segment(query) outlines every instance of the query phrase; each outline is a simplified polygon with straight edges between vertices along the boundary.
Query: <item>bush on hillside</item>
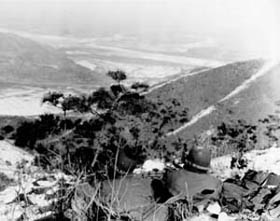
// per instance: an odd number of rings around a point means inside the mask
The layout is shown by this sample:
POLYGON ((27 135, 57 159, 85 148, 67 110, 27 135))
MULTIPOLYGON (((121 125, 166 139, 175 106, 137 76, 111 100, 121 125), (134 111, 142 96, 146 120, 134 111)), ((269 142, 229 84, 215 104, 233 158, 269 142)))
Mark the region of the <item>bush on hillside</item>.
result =
POLYGON ((270 147, 275 143, 279 145, 280 141, 280 117, 276 115, 268 115, 266 118, 262 119, 259 120, 259 122, 263 124, 265 126, 265 130, 263 132, 265 136, 267 139, 268 143, 268 147, 270 147))
POLYGON ((215 132, 211 138, 211 143, 216 149, 216 155, 220 156, 229 153, 236 153, 232 158, 231 163, 231 168, 237 167, 237 168, 241 169, 247 166, 247 161, 244 157, 244 153, 255 148, 258 141, 257 132, 257 125, 253 125, 248 123, 244 120, 238 120, 236 121, 222 122, 217 128, 215 132))
POLYGON ((226 146, 232 151, 246 152, 250 150, 254 149, 255 146, 257 142, 257 134, 256 136, 257 125, 253 125, 248 123, 244 120, 238 120, 236 121, 224 122, 220 124, 217 128, 217 130, 216 134, 212 136, 212 143, 217 146, 220 147, 224 145, 226 146))
POLYGON ((149 85, 145 83, 140 82, 136 82, 131 85, 131 89, 132 89, 138 92, 145 92, 149 89, 149 85))
POLYGON ((1 130, 3 133, 8 134, 14 131, 14 127, 10 125, 7 125, 3 127, 2 126, 1 130))
POLYGON ((22 122, 16 130, 14 135, 15 141, 15 145, 22 147, 28 147, 33 149, 35 145, 37 140, 40 140, 45 138, 49 135, 58 133, 62 130, 59 125, 60 119, 58 116, 56 118, 55 116, 50 114, 45 114, 47 115, 41 115, 38 119, 34 120, 30 120, 22 122))

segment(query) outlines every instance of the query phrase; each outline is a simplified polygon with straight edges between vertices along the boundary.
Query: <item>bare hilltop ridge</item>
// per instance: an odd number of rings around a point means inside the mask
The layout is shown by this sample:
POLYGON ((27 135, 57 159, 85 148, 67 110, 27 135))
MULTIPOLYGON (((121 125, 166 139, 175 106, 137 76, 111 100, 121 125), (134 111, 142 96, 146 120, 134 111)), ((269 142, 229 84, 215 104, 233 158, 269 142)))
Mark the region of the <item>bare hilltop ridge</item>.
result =
MULTIPOLYGON (((258 204, 254 201, 247 207, 238 207, 233 211, 228 208, 234 203, 217 200, 196 207, 191 199, 171 202, 156 202, 154 215, 144 220, 164 220, 157 210, 173 215, 174 220, 184 220, 181 214, 192 220, 233 220, 266 217, 268 221, 280 219, 279 204, 279 188, 280 184, 279 157, 280 120, 279 116, 280 94, 280 63, 263 59, 254 59, 224 64, 220 62, 186 58, 178 61, 172 57, 156 54, 147 56, 144 52, 124 51, 114 48, 93 46, 88 52, 94 53, 94 47, 100 52, 94 59, 100 61, 98 69, 90 62, 85 62, 83 55, 79 55, 82 59, 78 62, 75 56, 62 48, 58 49, 12 34, 0 33, 0 220, 99 220, 104 216, 108 220, 135 220, 133 211, 121 211, 119 205, 107 204, 100 199, 100 183, 113 182, 136 176, 139 179, 161 178, 166 171, 182 169, 186 153, 194 146, 202 146, 210 150, 213 158, 210 173, 222 182, 232 181, 236 185, 246 180, 252 198, 258 196, 258 204), (129 52, 134 63, 137 56, 148 65, 161 65, 161 69, 156 66, 154 75, 166 67, 162 64, 167 61, 172 74, 163 73, 160 78, 148 77, 134 84, 130 78, 134 81, 141 72, 125 72, 112 65, 112 70, 107 71, 105 59, 109 58, 118 62, 125 60, 123 52, 129 52), (251 182, 250 175, 254 173, 272 177, 278 182, 277 186, 267 187, 251 182), (178 69, 172 66, 179 63, 191 63, 178 69), (43 105, 47 106, 46 114, 39 109, 43 105), (259 192, 252 190, 257 187, 259 192), (111 50, 112 54, 105 50, 111 50)), ((132 207, 138 203, 132 195, 132 207)), ((130 64, 126 66, 127 70, 132 70, 130 64)), ((135 66, 143 71, 142 66, 135 66)))

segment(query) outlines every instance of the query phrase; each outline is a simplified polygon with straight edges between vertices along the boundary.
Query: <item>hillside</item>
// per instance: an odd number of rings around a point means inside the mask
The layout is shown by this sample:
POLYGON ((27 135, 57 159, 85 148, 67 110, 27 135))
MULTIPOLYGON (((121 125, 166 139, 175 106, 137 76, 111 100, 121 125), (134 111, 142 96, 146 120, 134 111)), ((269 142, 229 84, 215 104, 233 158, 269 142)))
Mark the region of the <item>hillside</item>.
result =
MULTIPOLYGON (((46 213, 38 212, 32 212, 44 210, 52 213, 50 220, 63 220, 57 217, 70 215, 80 217, 84 207, 85 198, 79 196, 79 191, 83 190, 84 184, 89 188, 86 194, 92 196, 97 193, 98 187, 94 180, 102 182, 131 179, 122 174, 131 172, 133 178, 155 175, 156 179, 164 173, 163 169, 171 161, 176 161, 177 168, 184 160, 182 152, 189 146, 185 139, 194 137, 207 129, 212 125, 216 126, 224 121, 232 119, 244 119, 252 121, 275 111, 280 99, 280 91, 277 87, 280 81, 279 76, 280 65, 271 62, 256 60, 231 64, 214 69, 195 73, 181 78, 177 78, 165 83, 146 94, 151 99, 155 101, 159 100, 161 104, 154 104, 124 86, 120 89, 128 92, 112 101, 116 106, 107 112, 96 114, 94 118, 86 119, 86 115, 67 117, 47 115, 18 124, 25 119, 12 117, 0 119, 3 125, 0 146, 0 172, 2 171, 2 190, 0 190, 0 204, 3 208, 0 216, 3 220, 9 215, 10 205, 16 205, 20 199, 21 194, 25 194, 23 206, 18 206, 16 211, 19 217, 49 217, 46 213), (20 170, 26 173, 26 181, 19 184, 27 191, 22 193, 17 190, 20 178, 9 179, 20 170), (168 142, 173 141, 171 129, 175 129, 175 136, 183 138, 181 142, 166 145, 163 134, 169 131, 168 142), (179 108, 183 109, 189 107, 189 115, 187 120, 181 121, 179 108), (35 165, 31 164, 33 157, 32 153, 36 153, 35 165), (59 200, 62 194, 67 196, 66 200, 59 200), (183 105, 176 104, 174 98, 178 99, 183 105), (22 147, 31 153, 24 152, 17 147, 22 147), (26 159, 26 163, 17 164, 22 159, 26 159), (154 166, 154 162, 160 164, 160 169, 154 166), (15 155, 11 159, 9 151, 15 155), (68 202, 68 195, 71 200, 71 206, 68 202), (161 158, 153 161, 152 157, 161 158), (32 210, 29 214, 25 208, 32 210), (65 193, 62 189, 69 191, 65 193), (175 148, 176 152, 171 149, 175 148), (165 164, 162 159, 166 160, 165 164)), ((222 181, 240 174, 249 169, 260 170, 267 169, 278 174, 279 148, 274 147, 264 151, 255 150, 245 154, 248 159, 248 166, 243 171, 230 168, 235 155, 227 155, 221 158, 217 158, 212 161, 213 175, 222 181), (264 168, 261 164, 270 161, 264 168)), ((227 204, 219 204, 223 193, 219 197, 215 203, 218 208, 216 215, 221 220, 226 220, 227 204)), ((232 153, 234 143, 227 142, 222 154, 232 153)), ((218 156, 222 155, 219 146, 215 149, 210 149, 218 156)), ((94 213, 88 220, 95 220, 99 213, 94 213)), ((135 199, 138 195, 136 191, 131 194, 131 199, 135 199)), ((93 203, 98 202, 103 198, 93 198, 93 203)), ((212 206, 208 205, 202 205, 204 210, 212 206)), ((99 97, 104 102, 108 96, 99 97)), ((238 136, 245 131, 238 129, 238 136)), ((119 205, 111 211, 119 211, 119 205)), ((130 200, 126 194, 122 198, 130 200)), ((200 215, 210 216, 200 211, 200 215)), ((153 217, 161 217, 154 212, 153 217)), ((276 178, 279 186, 280 176, 276 178)), ((247 148, 247 141, 242 140, 247 148)), ((113 91, 113 84, 109 95, 113 91)), ((99 210, 99 203, 95 206, 99 210)), ((260 138, 259 134, 253 133, 260 138)), ((166 220, 160 218, 156 220, 166 220)))
POLYGON ((11 83, 41 86, 70 86, 87 84, 86 85, 106 84, 106 78, 98 76, 97 74, 86 68, 76 64, 62 53, 50 47, 41 45, 28 39, 11 34, 4 33, 0 33, 0 82, 5 83, 9 82, 11 83))
MULTIPOLYGON (((191 138, 195 135, 200 133, 208 129, 212 126, 216 126, 224 122, 228 122, 232 120, 236 120, 241 119, 245 120, 250 123, 254 124, 258 124, 258 119, 263 119, 269 115, 274 114, 279 114, 279 108, 280 92, 278 87, 280 79, 279 74, 280 70, 280 66, 278 65, 269 70, 266 74, 256 79, 246 88, 228 99, 220 101, 208 106, 209 113, 202 117, 197 121, 177 133, 176 132, 176 136, 184 138, 191 138)), ((258 144, 260 148, 264 147, 265 140, 260 137, 261 142, 258 144)), ((171 140, 175 137, 171 135, 171 140)), ((260 125, 262 130, 263 125, 260 125)))
POLYGON ((148 96, 149 98, 162 101, 164 103, 173 98, 176 98, 183 105, 181 106, 189 108, 189 117, 192 117, 203 109, 215 103, 231 92, 234 88, 238 86, 244 81, 254 74, 263 64, 263 60, 251 60, 249 61, 239 62, 230 64, 209 70, 201 72, 198 74, 184 77, 163 86, 152 91, 148 96))

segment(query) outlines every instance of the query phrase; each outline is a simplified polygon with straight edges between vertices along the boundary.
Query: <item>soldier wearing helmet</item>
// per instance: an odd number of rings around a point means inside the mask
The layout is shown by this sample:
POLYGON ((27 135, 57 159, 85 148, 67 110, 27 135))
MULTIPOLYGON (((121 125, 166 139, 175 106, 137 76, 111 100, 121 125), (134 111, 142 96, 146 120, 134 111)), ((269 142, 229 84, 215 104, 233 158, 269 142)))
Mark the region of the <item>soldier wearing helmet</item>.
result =
POLYGON ((208 174, 210 168, 211 156, 211 152, 207 149, 200 146, 195 146, 190 150, 188 155, 185 160, 183 168, 178 170, 172 170, 167 171, 163 180, 163 184, 171 195, 172 196, 178 196, 178 198, 182 198, 186 197, 191 198, 195 204, 195 202, 200 203, 213 199, 218 199, 219 194, 221 187, 221 182, 216 178, 208 174))
MULTIPOLYGON (((160 221, 167 220, 168 208, 163 203, 168 200, 171 204, 170 198, 174 199, 175 201, 187 197, 192 199, 194 205, 206 204, 208 200, 217 199, 220 191, 221 184, 219 180, 211 176, 207 173, 210 167, 211 156, 210 151, 201 147, 193 147, 190 151, 184 162, 184 167, 178 170, 170 170, 166 172, 163 179, 155 178, 149 176, 147 177, 140 175, 127 174, 123 177, 117 179, 104 181, 100 186, 99 193, 100 199, 105 205, 109 204, 114 211, 118 214, 127 213, 136 220, 143 220, 147 221, 154 220, 160 221)), ((124 151, 121 156, 117 159, 121 161, 117 169, 128 170, 134 165, 131 160, 128 160, 129 156, 123 157, 124 151)))

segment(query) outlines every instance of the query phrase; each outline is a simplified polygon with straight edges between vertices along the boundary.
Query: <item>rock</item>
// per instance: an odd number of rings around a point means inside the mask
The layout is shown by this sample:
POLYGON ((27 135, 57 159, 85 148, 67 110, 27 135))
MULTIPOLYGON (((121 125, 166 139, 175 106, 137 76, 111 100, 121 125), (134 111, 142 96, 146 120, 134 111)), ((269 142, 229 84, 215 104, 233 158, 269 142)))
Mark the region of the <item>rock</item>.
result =
POLYGON ((268 187, 274 188, 278 186, 279 186, 280 182, 280 176, 273 173, 270 173, 268 176, 266 181, 264 185, 268 187))
POLYGON ((22 218, 24 214, 24 210, 20 205, 10 204, 12 205, 1 206, 0 209, 0 220, 3 221, 11 221, 20 220, 21 216, 22 218))
POLYGON ((245 207, 246 207, 246 204, 244 200, 248 194, 250 190, 247 189, 241 186, 236 180, 232 179, 228 179, 223 183, 223 187, 221 195, 221 204, 222 206, 228 208, 226 209, 233 213, 236 213, 240 211, 245 207))
POLYGON ((269 210, 269 215, 274 218, 280 218, 280 206, 277 207, 273 209, 269 210))
POLYGON ((35 204, 39 207, 44 207, 48 206, 53 202, 51 201, 45 200, 45 195, 43 194, 39 195, 35 194, 32 194, 28 195, 29 200, 33 203, 31 204, 35 204))
POLYGON ((246 182, 247 181, 253 182, 257 184, 258 185, 262 185, 264 183, 268 176, 268 173, 266 172, 261 171, 257 171, 250 169, 249 169, 244 176, 242 180, 246 182))
POLYGON ((216 202, 214 203, 209 205, 206 210, 211 214, 217 215, 221 212, 221 208, 219 204, 216 202))
POLYGON ((46 181, 40 180, 42 181, 36 181, 36 184, 41 187, 48 188, 49 188, 55 185, 56 183, 56 181, 46 181))
POLYGON ((17 194, 18 196, 17 189, 16 187, 15 187, 9 187, 4 190, 5 191, 0 192, 0 204, 6 204, 12 202, 15 198, 16 200, 17 194))
POLYGON ((250 201, 253 203, 254 207, 254 209, 255 211, 260 210, 265 208, 265 200, 267 197, 267 196, 271 195, 271 191, 270 190, 266 188, 262 188, 258 193, 258 194, 253 197, 250 201))
POLYGON ((250 189, 250 193, 257 192, 258 192, 258 191, 260 187, 260 185, 255 182, 247 180, 243 180, 243 186, 247 188, 249 191, 250 189))
POLYGON ((157 170, 162 171, 165 167, 165 165, 163 161, 159 159, 155 159, 153 160, 148 160, 144 162, 143 167, 144 171, 152 171, 156 169, 157 170))
POLYGON ((59 190, 59 188, 60 187, 56 186, 52 188, 47 190, 45 193, 46 197, 51 197, 55 196, 55 195, 59 190))
POLYGON ((266 211, 266 212, 262 214, 259 220, 264 221, 279 221, 279 218, 275 218, 270 215, 269 212, 266 211))
MULTIPOLYGON (((187 219, 190 221, 212 221, 216 219, 211 218, 209 215, 205 214, 200 214, 200 215, 192 217, 193 218, 187 219)), ((185 220, 183 221, 188 221, 186 220, 185 220)))
POLYGON ((56 217, 53 212, 48 212, 40 214, 33 215, 35 214, 31 214, 28 216, 30 220, 35 221, 50 221, 57 220, 56 217))
POLYGON ((275 203, 280 201, 280 192, 278 193, 273 197, 271 198, 268 204, 270 206, 274 204, 275 203))
POLYGON ((159 159, 154 159, 152 160, 150 159, 145 161, 141 168, 137 168, 132 172, 136 174, 146 173, 154 171, 163 171, 165 167, 165 165, 163 161, 159 159))
POLYGON ((218 221, 233 221, 237 219, 235 217, 231 217, 224 212, 221 212, 218 217, 218 221))
POLYGON ((202 213, 204 211, 205 207, 205 205, 201 204, 202 205, 198 205, 197 208, 199 213, 202 213))

